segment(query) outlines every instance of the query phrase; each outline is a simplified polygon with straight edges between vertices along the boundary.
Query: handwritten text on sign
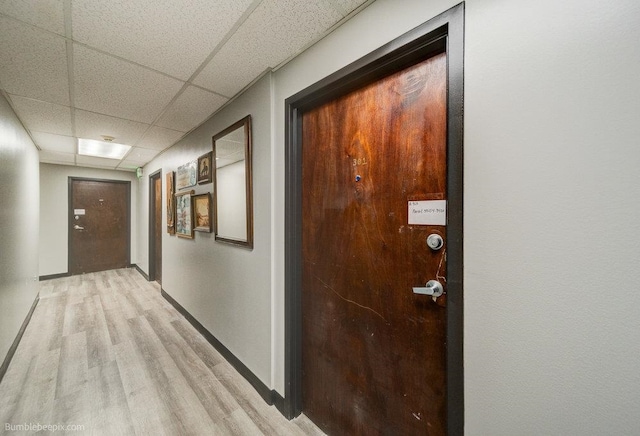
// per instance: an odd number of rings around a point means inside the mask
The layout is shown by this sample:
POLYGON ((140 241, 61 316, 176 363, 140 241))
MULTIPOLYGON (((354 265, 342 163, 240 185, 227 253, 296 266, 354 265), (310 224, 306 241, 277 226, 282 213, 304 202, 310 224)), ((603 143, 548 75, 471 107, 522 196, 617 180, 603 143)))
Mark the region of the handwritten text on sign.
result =
POLYGON ((447 204, 446 200, 432 200, 428 201, 408 201, 408 225, 446 225, 446 212, 447 204))

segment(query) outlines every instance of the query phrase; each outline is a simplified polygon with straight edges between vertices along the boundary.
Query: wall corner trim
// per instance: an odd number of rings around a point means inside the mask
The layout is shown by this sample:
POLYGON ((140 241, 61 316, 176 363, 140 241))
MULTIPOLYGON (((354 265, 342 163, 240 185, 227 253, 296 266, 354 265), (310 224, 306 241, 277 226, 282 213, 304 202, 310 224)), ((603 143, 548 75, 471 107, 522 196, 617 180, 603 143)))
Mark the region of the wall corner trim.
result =
POLYGON ((3 362, 0 366, 0 383, 2 380, 7 371, 11 361, 14 355, 34 312, 37 305, 39 301, 39 293, 35 299, 13 343, 9 349, 5 358, 3 362))
POLYGON ((161 288, 161 294, 205 339, 234 367, 256 390, 268 405, 275 405, 281 413, 284 409, 284 399, 274 390, 269 389, 250 369, 227 348, 192 315, 165 291, 161 288))

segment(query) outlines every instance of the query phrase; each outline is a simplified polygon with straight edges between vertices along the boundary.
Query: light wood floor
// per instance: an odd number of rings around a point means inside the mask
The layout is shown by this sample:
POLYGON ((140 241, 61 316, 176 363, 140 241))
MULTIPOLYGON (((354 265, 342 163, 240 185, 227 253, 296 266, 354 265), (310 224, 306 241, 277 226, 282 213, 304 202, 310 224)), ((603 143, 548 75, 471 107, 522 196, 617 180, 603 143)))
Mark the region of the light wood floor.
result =
MULTIPOLYGON (((288 422, 273 406, 268 406, 248 382, 161 296, 159 285, 148 282, 134 269, 121 269, 41 282, 39 302, 0 387, 0 434, 35 434, 31 432, 12 431, 6 425, 84 425, 84 431, 70 431, 65 434, 129 435, 323 435, 304 415, 288 422)), ((37 434, 51 434, 46 430, 37 434)))

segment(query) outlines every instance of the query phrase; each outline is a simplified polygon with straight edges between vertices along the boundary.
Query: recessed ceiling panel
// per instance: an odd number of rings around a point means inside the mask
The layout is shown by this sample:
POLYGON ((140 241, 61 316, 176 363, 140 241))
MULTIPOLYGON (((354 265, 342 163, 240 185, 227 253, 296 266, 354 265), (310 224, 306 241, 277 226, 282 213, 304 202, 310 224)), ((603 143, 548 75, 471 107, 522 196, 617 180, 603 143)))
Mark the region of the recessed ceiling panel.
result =
POLYGON ((75 102, 77 108, 150 124, 171 100, 184 83, 161 74, 79 45, 74 44, 74 68, 75 102))
POLYGON ((63 35, 65 32, 64 23, 63 4, 63 0, 2 0, 0 3, 0 13, 2 13, 38 27, 63 35))
POLYGON ((35 132, 31 131, 32 137, 36 144, 43 150, 75 154, 77 141, 75 137, 59 135, 41 132, 35 132))
POLYGON ((234 95, 268 68, 272 68, 301 51, 308 44, 317 39, 343 17, 341 13, 323 1, 277 0, 264 0, 195 79, 194 83, 230 97, 234 95))
POLYGON ((144 136, 136 145, 140 147, 161 151, 172 145, 180 139, 185 133, 173 130, 155 126, 153 126, 146 132, 144 136))
POLYGON ((181 79, 187 80, 224 37, 252 2, 252 0, 193 0, 187 1, 161 0, 112 1, 98 0, 73 0, 72 7, 73 37, 78 41, 133 61, 181 79))
POLYGON ((69 91, 67 73, 66 41, 61 37, 5 17, 0 16, 0 82, 8 93, 69 105, 69 91))
POLYGON ((17 114, 25 125, 29 130, 63 135, 72 136, 71 109, 67 106, 65 106, 33 99, 10 95, 13 106, 17 114))
POLYGON ((114 137, 113 141, 133 146, 142 136, 149 126, 148 124, 140 123, 128 120, 76 109, 75 114, 76 133, 78 137, 99 140, 103 140, 104 135, 114 137))
POLYGON ((189 86, 167 110, 158 121, 157 124, 164 127, 185 132, 189 131, 200 124, 209 117, 212 113, 223 105, 229 99, 193 86, 189 86))

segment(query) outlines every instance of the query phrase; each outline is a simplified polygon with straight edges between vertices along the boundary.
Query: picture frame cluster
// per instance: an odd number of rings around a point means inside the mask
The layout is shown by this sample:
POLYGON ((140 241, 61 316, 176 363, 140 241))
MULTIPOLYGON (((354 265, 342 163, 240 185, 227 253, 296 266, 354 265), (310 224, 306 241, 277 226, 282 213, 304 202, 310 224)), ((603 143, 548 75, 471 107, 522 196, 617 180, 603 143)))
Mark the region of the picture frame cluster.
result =
POLYGON ((197 159, 186 163, 177 168, 177 172, 169 171, 165 177, 166 189, 167 221, 167 233, 188 239, 194 239, 195 231, 212 233, 212 197, 210 192, 196 194, 194 189, 186 190, 197 185, 212 183, 212 152, 208 152, 197 159))

